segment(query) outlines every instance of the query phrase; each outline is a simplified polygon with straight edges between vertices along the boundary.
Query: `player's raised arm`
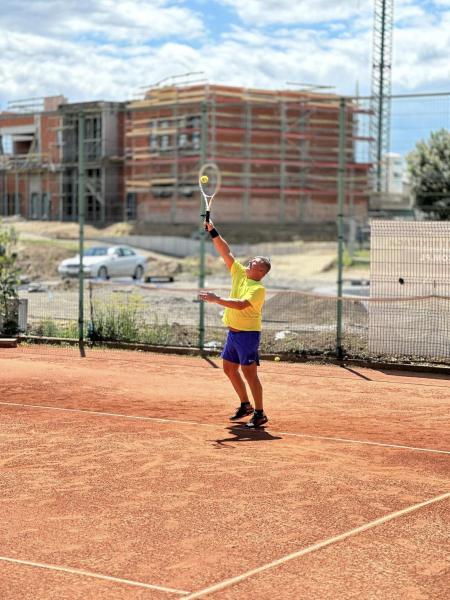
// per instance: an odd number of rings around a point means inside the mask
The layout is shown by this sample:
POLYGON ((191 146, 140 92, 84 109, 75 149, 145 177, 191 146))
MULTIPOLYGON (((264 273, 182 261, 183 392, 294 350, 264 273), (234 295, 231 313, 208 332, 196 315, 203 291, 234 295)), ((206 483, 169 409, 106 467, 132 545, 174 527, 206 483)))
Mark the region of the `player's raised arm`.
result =
POLYGON ((207 222, 205 221, 204 225, 210 234, 214 245, 217 250, 224 261, 230 271, 235 260, 235 258, 231 252, 229 247, 227 243, 221 236, 217 230, 215 229, 214 225, 211 221, 207 222))

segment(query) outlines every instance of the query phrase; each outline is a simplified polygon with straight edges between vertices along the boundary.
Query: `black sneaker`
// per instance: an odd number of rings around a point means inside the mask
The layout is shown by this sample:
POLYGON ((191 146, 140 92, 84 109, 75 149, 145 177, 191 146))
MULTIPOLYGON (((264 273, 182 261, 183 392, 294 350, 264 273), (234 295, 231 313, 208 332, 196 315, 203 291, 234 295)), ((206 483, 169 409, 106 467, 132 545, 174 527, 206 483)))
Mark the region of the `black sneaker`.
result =
POLYGON ((254 409, 253 408, 250 403, 246 403, 248 404, 241 404, 236 410, 235 414, 229 418, 232 421, 242 419, 242 418, 252 414, 254 409))
POLYGON ((268 418, 267 417, 264 413, 258 415, 255 411, 250 421, 246 423, 245 427, 250 428, 257 428, 263 425, 268 422, 268 418))

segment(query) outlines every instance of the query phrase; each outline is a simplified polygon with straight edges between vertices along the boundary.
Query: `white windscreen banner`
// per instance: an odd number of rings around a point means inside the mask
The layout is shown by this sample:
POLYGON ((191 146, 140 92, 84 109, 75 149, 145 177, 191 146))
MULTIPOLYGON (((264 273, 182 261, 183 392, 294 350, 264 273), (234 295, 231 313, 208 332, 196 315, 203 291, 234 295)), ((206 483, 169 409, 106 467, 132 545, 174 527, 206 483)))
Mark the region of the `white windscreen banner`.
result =
POLYGON ((429 358, 450 358, 450 222, 420 222, 373 220, 371 224, 371 265, 369 315, 369 352, 429 358))

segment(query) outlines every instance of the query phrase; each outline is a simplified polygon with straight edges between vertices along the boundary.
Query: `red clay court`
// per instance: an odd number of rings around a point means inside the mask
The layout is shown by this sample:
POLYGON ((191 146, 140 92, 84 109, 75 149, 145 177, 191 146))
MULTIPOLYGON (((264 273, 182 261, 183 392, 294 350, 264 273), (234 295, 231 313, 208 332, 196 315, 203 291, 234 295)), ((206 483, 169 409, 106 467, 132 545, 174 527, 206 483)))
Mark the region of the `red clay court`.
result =
POLYGON ((122 352, 91 354, 82 360, 73 350, 21 347, 0 350, 1 498, 0 596, 2 600, 214 598, 218 600, 319 599, 448 600, 450 585, 450 380, 447 376, 316 365, 263 362, 260 371, 270 423, 264 430, 253 432, 227 420, 237 404, 230 385, 221 370, 220 361, 192 357, 122 352))

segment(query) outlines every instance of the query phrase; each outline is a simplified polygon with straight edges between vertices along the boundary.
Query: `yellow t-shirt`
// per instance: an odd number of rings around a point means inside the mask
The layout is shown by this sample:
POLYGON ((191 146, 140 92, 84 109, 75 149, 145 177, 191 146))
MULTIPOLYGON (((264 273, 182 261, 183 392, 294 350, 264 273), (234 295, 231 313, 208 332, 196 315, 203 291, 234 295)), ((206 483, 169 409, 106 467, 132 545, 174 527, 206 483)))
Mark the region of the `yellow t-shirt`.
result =
POLYGON ((250 280, 246 275, 245 268, 242 264, 235 260, 231 269, 232 285, 230 295, 232 299, 248 300, 252 305, 242 310, 225 308, 223 319, 225 325, 232 328, 244 331, 261 331, 262 325, 262 309, 265 298, 265 288, 260 281, 250 280))

